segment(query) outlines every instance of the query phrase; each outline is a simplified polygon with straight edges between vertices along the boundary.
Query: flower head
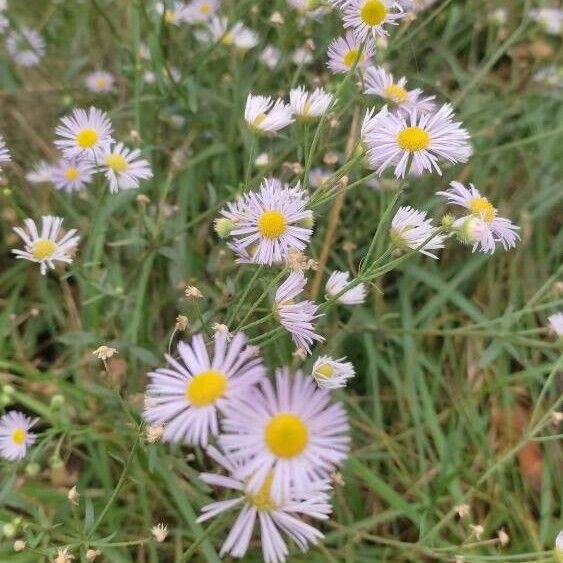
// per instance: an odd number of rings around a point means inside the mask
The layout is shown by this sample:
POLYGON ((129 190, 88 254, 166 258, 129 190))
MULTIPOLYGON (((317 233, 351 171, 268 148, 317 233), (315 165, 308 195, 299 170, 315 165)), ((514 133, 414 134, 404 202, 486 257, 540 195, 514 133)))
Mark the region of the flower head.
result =
MULTIPOLYGON (((7 162, 11 161, 11 157, 8 149, 4 140, 2 136, 0 136, 0 165, 7 162)), ((1 166, 0 169, 1 171, 1 166)))
POLYGON ((548 321, 551 328, 557 336, 562 337, 563 335, 563 312, 559 312, 548 317, 548 321))
POLYGON ((80 191, 90 184, 95 173, 95 166, 90 162, 84 159, 68 158, 62 157, 54 166, 50 167, 51 173, 51 181, 57 189, 70 193, 80 191))
POLYGON ((331 94, 326 93, 323 88, 317 88, 311 93, 307 92, 303 86, 290 90, 290 105, 297 118, 304 121, 308 121, 322 116, 330 107, 334 98, 331 94))
POLYGON ((35 434, 28 432, 34 423, 31 418, 20 412, 13 410, 0 417, 0 456, 10 461, 19 460, 25 457, 28 448, 35 442, 36 438, 35 434))
POLYGON ((229 47, 234 47, 239 50, 244 52, 256 46, 259 42, 259 38, 258 34, 238 21, 231 25, 226 18, 214 16, 207 23, 207 28, 196 34, 196 37, 203 42, 209 42, 220 43, 229 47))
POLYGON ((272 70, 279 64, 281 57, 281 51, 277 48, 271 45, 267 45, 260 54, 259 58, 262 63, 272 70))
POLYGON ((395 168, 395 176, 401 178, 405 176, 410 161, 410 171, 417 175, 434 170, 441 175, 441 170, 438 163, 441 159, 451 163, 466 162, 473 151, 468 141, 469 135, 459 122, 453 122, 453 110, 449 104, 445 104, 437 111, 421 113, 416 110, 411 110, 407 113, 390 113, 385 106, 376 117, 365 139, 368 149, 368 161, 381 174, 389 165, 395 168))
POLYGON ((6 42, 6 49, 14 61, 21 66, 28 67, 35 66, 43 57, 45 53, 45 42, 39 33, 32 29, 23 26, 19 31, 15 30, 11 31, 7 37, 6 42))
POLYGON ((249 94, 246 102, 245 111, 245 119, 249 126, 256 132, 272 134, 284 128, 294 121, 291 107, 285 103, 282 99, 278 99, 274 102, 271 97, 259 96, 249 94))
POLYGON ((87 156, 94 157, 98 151, 110 143, 112 131, 112 125, 106 113, 94 107, 90 107, 88 110, 80 109, 75 109, 70 116, 63 117, 60 124, 56 128, 55 132, 59 139, 55 140, 55 145, 62 151, 64 156, 68 158, 87 156))
POLYGON ((399 3, 393 0, 347 0, 341 3, 341 9, 343 13, 343 23, 346 28, 352 28, 361 41, 367 38, 376 36, 385 37, 388 33, 384 26, 397 24, 399 19, 403 17, 404 13, 399 3))
POLYGON ((474 251, 478 249, 486 253, 494 253, 498 241, 505 250, 515 247, 519 236, 516 232, 519 228, 508 219, 497 216, 497 209, 490 203, 488 199, 482 196, 476 187, 471 183, 468 189, 460 183, 455 181, 450 183, 451 189, 444 191, 440 191, 436 194, 445 197, 449 203, 468 209, 469 214, 455 220, 452 227, 457 230, 458 236, 462 241, 472 245, 474 251))
POLYGON ((286 368, 276 371, 275 386, 267 379, 262 380, 258 389, 228 404, 222 424, 223 433, 217 439, 229 459, 238 466, 233 477, 246 481, 249 493, 256 494, 271 479, 269 497, 278 504, 287 496, 292 487, 304 491, 318 479, 327 477, 332 470, 343 462, 347 456, 350 438, 346 414, 341 404, 332 402, 328 391, 317 387, 311 378, 306 377, 299 371, 292 376, 286 368))
POLYGON ((560 35, 563 25, 563 9, 554 7, 541 7, 539 8, 530 10, 529 14, 531 18, 542 26, 547 33, 553 35, 560 35))
POLYGON ((48 162, 44 161, 38 161, 33 167, 25 176, 27 181, 34 184, 47 183, 52 182, 53 174, 53 167, 48 162))
POLYGON ((157 543, 161 543, 165 540, 168 535, 168 526, 162 523, 160 523, 152 527, 151 532, 157 543))
POLYGON ((25 250, 12 249, 17 259, 25 259, 40 264, 41 274, 45 275, 48 268, 54 269, 56 262, 71 263, 74 250, 77 246, 80 237, 76 235, 76 230, 72 229, 59 238, 63 219, 55 216, 41 216, 42 225, 40 233, 33 219, 26 219, 24 223, 27 230, 17 227, 13 229, 23 241, 25 245, 25 250))
POLYGON ((355 371, 352 363, 344 361, 347 358, 334 359, 329 356, 320 356, 313 365, 312 374, 318 386, 322 388, 333 389, 345 387, 348 379, 355 377, 355 371))
POLYGON ((95 71, 87 75, 84 81, 86 88, 93 93, 107 93, 112 91, 115 80, 114 76, 109 72, 101 70, 95 71))
POLYGON ((339 294, 350 282, 350 276, 349 272, 333 271, 326 284, 325 290, 328 297, 335 298, 338 294, 337 302, 347 305, 354 305, 364 303, 366 293, 365 284, 359 283, 339 296, 339 294))
POLYGON ((318 310, 318 305, 309 300, 305 300, 296 302, 296 298, 302 293, 306 284, 306 278, 303 272, 299 270, 293 270, 285 280, 278 288, 275 295, 275 307, 274 312, 279 320, 280 324, 291 334, 293 340, 297 347, 311 354, 311 345, 316 341, 324 341, 323 337, 315 332, 313 321, 319 317, 318 310))
POLYGON ((373 40, 369 37, 362 49, 362 42, 353 32, 349 31, 344 37, 339 37, 333 40, 330 44, 327 51, 328 59, 327 65, 332 73, 346 73, 350 71, 355 64, 358 69, 363 70, 367 67, 375 49, 373 40))
MULTIPOLYGON (((408 206, 399 208, 392 220, 390 232, 391 239, 397 248, 404 250, 406 248, 414 250, 419 247, 437 231, 437 228, 432 225, 432 220, 426 218, 427 212, 416 210, 408 206)), ((433 258, 438 256, 428 251, 443 248, 446 235, 436 235, 428 241, 420 251, 421 253, 433 258)))
POLYGON ((178 26, 186 22, 186 18, 187 6, 183 2, 175 1, 171 3, 171 7, 167 7, 165 2, 158 2, 155 7, 157 14, 161 15, 166 24, 178 26))
POLYGON ((194 0, 185 8, 184 15, 185 20, 189 23, 198 23, 207 21, 216 14, 220 5, 220 0, 194 0))
POLYGON ((311 170, 309 177, 309 182, 312 187, 317 189, 323 187, 328 180, 332 177, 332 172, 329 170, 320 167, 316 167, 311 170))
POLYGON ((147 403, 144 413, 145 420, 152 425, 165 425, 162 437, 163 441, 176 442, 185 442, 196 445, 207 445, 209 437, 218 435, 218 412, 223 410, 231 399, 250 393, 250 388, 266 374, 260 357, 256 357, 253 350, 249 351, 246 345, 246 337, 241 333, 236 334, 229 344, 226 334, 220 332, 215 334, 215 347, 213 356, 210 358, 202 336, 198 334, 194 335, 190 345, 181 341, 178 345, 179 360, 165 355, 170 367, 160 368, 148 374, 150 382, 147 388, 147 403))

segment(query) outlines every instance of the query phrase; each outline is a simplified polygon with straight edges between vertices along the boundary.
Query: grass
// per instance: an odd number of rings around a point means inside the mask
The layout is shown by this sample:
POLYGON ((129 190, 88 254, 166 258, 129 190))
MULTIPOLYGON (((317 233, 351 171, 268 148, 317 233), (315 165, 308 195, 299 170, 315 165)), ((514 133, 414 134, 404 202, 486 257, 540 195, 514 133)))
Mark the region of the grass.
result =
MULTIPOLYGON (((0 382, 15 389, 8 405, 39 417, 40 439, 21 464, 0 464, 0 522, 22 518, 17 537, 26 538, 28 550, 15 554, 9 536, 0 546, 0 560, 17 563, 47 561, 64 544, 83 562, 88 548, 97 547, 110 562, 219 561, 218 551, 231 522, 227 517, 203 526, 195 522, 199 509, 217 495, 196 476, 213 467, 199 449, 144 442, 140 415, 147 371, 163 362, 178 314, 188 315, 192 333, 232 317, 230 327, 259 321, 269 310, 269 298, 254 305, 279 271, 236 266, 228 249, 211 231, 218 209, 246 184, 252 188, 271 172, 291 181, 298 178, 284 162, 307 162, 312 133, 295 124, 274 140, 260 139, 256 148, 242 120, 247 92, 273 94, 320 78, 334 92, 343 79, 326 75, 325 47, 341 30, 336 13, 302 28, 285 2, 225 1, 225 13, 259 31, 262 45, 273 42, 286 54, 275 73, 258 63, 258 48, 241 58, 221 45, 202 47, 187 27, 163 26, 147 0, 62 2, 10 2, 10 25, 38 27, 47 41, 47 58, 35 69, 23 70, 0 58, 0 128, 14 157, 1 198, 0 313, 0 382), (140 204, 135 191, 109 195, 102 181, 77 196, 27 184, 23 175, 37 159, 53 157, 53 129, 58 119, 72 108, 92 103, 108 111, 120 138, 130 143, 137 138, 153 164, 154 178, 140 189, 151 201, 140 204), (83 234, 79 252, 71 267, 42 278, 32 263, 14 261, 8 250, 19 245, 10 229, 24 218, 57 213, 83 234), (82 90, 82 75, 100 65, 118 76, 119 89, 111 96, 93 97, 82 90), (297 68, 288 58, 310 36, 316 45, 314 65, 297 68), (103 342, 120 350, 106 368, 91 353, 103 342), (161 545, 151 539, 150 528, 159 521, 168 523, 171 536, 161 545), (260 171, 247 164, 252 151, 270 153, 270 165, 260 171), (206 298, 195 303, 182 297, 186 282, 199 286, 206 298), (66 493, 75 483, 81 496, 77 507, 67 502, 66 493), (274 8, 282 12, 287 24, 277 27, 268 22, 274 8), (143 83, 143 72, 150 68, 158 78, 152 87, 143 83), (150 49, 150 63, 138 57, 141 41, 150 49), (169 80, 173 66, 182 71, 179 81, 169 80), (174 128, 173 115, 181 115, 186 123, 174 128)), ((563 115, 559 92, 531 80, 538 68, 560 63, 560 40, 547 36, 525 16, 531 2, 445 1, 392 31, 387 50, 378 49, 378 60, 443 101, 452 101, 472 136, 475 154, 467 165, 446 169, 443 179, 435 175, 409 180, 400 200, 439 217, 444 207, 433 194, 454 179, 475 184, 521 228, 522 240, 515 250, 488 257, 450 242, 438 261, 414 255, 374 280, 366 305, 352 308, 328 307, 318 326, 327 339, 326 353, 349 356, 358 374, 351 385, 336 396, 346 404, 353 428, 353 449, 334 493, 334 517, 322 526, 326 539, 305 555, 292 547, 290 561, 366 563, 421 561, 513 562, 550 561, 554 538, 562 525, 561 434, 551 415, 561 408, 561 347, 545 329, 547 316, 563 308, 561 206, 563 199, 561 178, 563 115), (486 18, 497 7, 508 7, 508 23, 500 27, 486 18), (459 519, 453 507, 467 502, 471 515, 459 519), (511 536, 503 549, 496 538, 501 527, 511 536), (471 534, 470 523, 484 526, 480 540, 471 534)), ((357 270, 393 192, 374 191, 361 182, 347 193, 328 256, 327 269, 357 270)), ((328 151, 344 152, 354 109, 374 104, 349 80, 334 111, 338 127, 325 126, 311 161, 317 166, 328 151)), ((291 344, 271 318, 248 329, 270 367, 293 362, 291 344)), ((310 254, 319 257, 333 200, 320 204, 310 254)), ((375 242, 374 257, 382 256, 388 244, 383 231, 375 242)), ((356 165, 349 172, 351 185, 367 173, 356 165)), ((261 561, 260 550, 252 548, 244 561, 261 561)))

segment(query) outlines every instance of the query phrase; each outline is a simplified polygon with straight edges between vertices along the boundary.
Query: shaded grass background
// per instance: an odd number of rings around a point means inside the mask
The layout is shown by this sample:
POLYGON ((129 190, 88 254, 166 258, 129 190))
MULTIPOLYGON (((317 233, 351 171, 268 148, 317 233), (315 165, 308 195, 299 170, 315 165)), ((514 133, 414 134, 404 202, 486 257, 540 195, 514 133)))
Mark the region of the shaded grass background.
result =
MULTIPOLYGON (((0 545, 0 561, 42 561, 58 546, 70 544, 83 560, 87 546, 100 546, 107 561, 215 561, 230 521, 222 519, 207 532, 194 522, 199 508, 210 499, 211 490, 197 479, 198 472, 211 466, 201 451, 161 444, 147 445, 138 436, 146 371, 161 363, 179 313, 188 315, 194 333, 204 323, 224 322, 254 270, 235 266, 229 253, 211 231, 217 209, 241 188, 251 142, 241 114, 247 93, 284 94, 291 84, 324 82, 334 91, 340 79, 326 75, 325 47, 342 30, 336 14, 301 28, 285 2, 225 2, 227 13, 261 32, 261 47, 271 42, 285 51, 281 66, 271 73, 258 63, 259 47, 242 58, 220 46, 210 49, 197 43, 189 29, 163 26, 148 1, 88 1, 80 2, 33 1, 9 6, 11 25, 39 27, 47 41, 48 56, 38 69, 22 70, 0 59, 0 127, 15 158, 2 197, 0 292, 0 377, 16 389, 13 405, 41 417, 42 437, 24 463, 0 466, 0 521, 9 522, 21 515, 33 553, 14 554, 9 540, 0 545), (118 138, 130 143, 136 139, 153 164, 155 177, 137 192, 109 196, 102 181, 76 197, 26 183, 23 174, 38 158, 53 157, 51 142, 56 121, 72 108, 92 103, 110 112, 118 138), (82 233, 81 248, 72 267, 43 278, 33 265, 13 261, 8 250, 18 244, 10 229, 23 218, 56 212, 82 233), (81 87, 84 74, 100 65, 118 76, 118 91, 110 97, 92 97, 81 87), (315 64, 297 69, 289 57, 309 36, 316 42, 315 64), (90 352, 104 342, 120 352, 107 375, 90 352), (159 520, 170 524, 170 539, 159 546, 150 541, 150 527, 159 520), (182 297, 186 282, 194 282, 206 295, 196 306, 182 297), (69 505, 65 493, 75 482, 81 495, 79 507, 69 505), (276 28, 267 22, 274 8, 282 12, 287 24, 276 28), (153 87, 142 83, 144 70, 152 70, 158 79, 153 87), (24 469, 31 460, 40 464, 40 474, 31 478, 24 469), (138 54, 141 42, 149 46, 151 62, 143 61, 138 54), (181 81, 170 82, 170 68, 181 70, 181 81), (187 121, 177 129, 170 121, 176 113, 187 121), (51 405, 56 394, 65 397, 61 408, 51 405), (140 205, 137 194, 144 193, 151 201, 140 205)), ((522 228, 523 241, 516 250, 486 258, 452 243, 437 262, 417 257, 378 281, 364 307, 333 309, 320 323, 331 354, 348 356, 356 365, 357 379, 338 397, 347 404, 354 431, 353 454, 342 471, 345 485, 336 487, 334 518, 323 527, 327 540, 305 556, 292 550, 291 560, 366 562, 381 561, 448 561, 461 554, 469 561, 549 561, 554 537, 561 527, 562 485, 560 430, 549 421, 561 397, 561 349, 544 330, 547 315, 561 309, 563 111, 558 92, 530 80, 537 68, 560 63, 560 41, 545 35, 523 16, 531 3, 471 1, 446 1, 392 32, 387 50, 379 49, 378 60, 443 101, 451 100, 473 137, 476 154, 467 166, 411 181, 402 201, 441 216, 443 205, 432 194, 453 179, 473 182, 522 228), (488 541, 503 527, 512 539, 506 548, 470 537, 469 523, 482 524, 488 541), (508 8, 509 23, 500 27, 486 18, 497 7, 508 8), (471 518, 459 520, 451 510, 462 502, 471 504, 471 518)), ((348 195, 328 267, 355 270, 393 193, 363 186, 348 195)), ((283 161, 304 161, 304 130, 295 124, 278 139, 260 141, 259 150, 271 154, 271 169, 252 171, 251 186, 271 171, 289 180, 297 179, 283 161)), ((350 83, 336 112, 340 126, 327 129, 314 163, 320 163, 327 151, 343 152, 354 106, 375 104, 350 83)), ((291 360, 291 343, 284 336, 262 349, 271 368, 291 360)), ((321 249, 328 206, 320 210, 311 252, 315 256, 321 249)), ((260 552, 253 548, 244 560, 260 561, 260 552)), ((360 169, 353 170, 351 180, 363 177, 360 169)), ((273 272, 259 281, 265 288, 273 272)))

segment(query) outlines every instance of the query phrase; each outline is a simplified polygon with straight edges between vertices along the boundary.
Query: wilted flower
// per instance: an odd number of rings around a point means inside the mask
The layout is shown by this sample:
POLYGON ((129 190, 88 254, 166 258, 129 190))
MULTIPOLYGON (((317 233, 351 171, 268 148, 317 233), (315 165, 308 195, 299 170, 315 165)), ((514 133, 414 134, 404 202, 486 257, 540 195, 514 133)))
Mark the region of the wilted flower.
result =
POLYGON ((91 353, 99 359, 105 361, 112 357, 119 352, 114 348, 109 347, 105 345, 102 345, 91 353))
POLYGON ((160 523, 156 525, 151 529, 151 532, 153 536, 158 543, 162 543, 166 538, 168 535, 168 530, 167 525, 163 524, 164 523, 160 523))

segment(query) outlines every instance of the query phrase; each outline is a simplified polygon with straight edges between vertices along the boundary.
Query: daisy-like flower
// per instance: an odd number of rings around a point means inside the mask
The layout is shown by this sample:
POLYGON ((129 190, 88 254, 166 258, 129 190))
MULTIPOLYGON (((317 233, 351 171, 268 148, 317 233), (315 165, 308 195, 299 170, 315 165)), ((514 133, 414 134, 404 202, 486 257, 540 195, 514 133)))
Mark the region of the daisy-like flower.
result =
POLYGON ((264 48, 259 57, 260 61, 268 67, 268 68, 273 69, 279 64, 281 57, 281 51, 272 45, 269 45, 264 48))
POLYGON ((380 175, 388 166, 394 166, 395 177, 401 178, 406 175, 409 162, 411 172, 417 175, 434 170, 441 176, 441 170, 438 164, 439 160, 444 160, 450 163, 466 162, 472 153, 468 132, 457 122, 453 121, 453 109, 448 103, 436 111, 422 113, 412 109, 406 113, 390 113, 385 106, 374 119, 373 125, 366 136, 365 140, 368 147, 368 160, 380 175))
POLYGON ((237 466, 233 476, 245 482, 250 493, 258 494, 266 483, 270 485, 270 498, 276 503, 281 503, 293 487, 304 492, 320 478, 324 478, 347 458, 349 446, 349 427, 345 411, 340 403, 332 403, 329 390, 319 389, 310 377, 305 377, 300 370, 294 376, 285 368, 276 371, 275 386, 267 379, 262 379, 258 389, 228 404, 222 424, 223 433, 217 438, 227 457, 237 466))
POLYGON ((315 362, 312 370, 312 374, 318 386, 322 388, 333 389, 344 387, 347 385, 347 380, 355 377, 355 371, 352 363, 344 361, 347 358, 334 359, 329 356, 320 356, 315 362))
POLYGON ((471 183, 468 189, 460 183, 455 181, 450 183, 451 189, 436 193, 446 198, 449 203, 460 206, 468 210, 469 214, 454 221, 453 226, 462 241, 473 245, 473 251, 479 248, 483 252, 493 254, 499 241, 505 250, 515 247, 520 237, 516 231, 520 228, 507 219, 497 216, 497 209, 490 203, 488 199, 482 196, 476 187, 471 183))
POLYGON ((299 120, 305 121, 309 121, 320 117, 328 110, 332 103, 334 98, 332 94, 327 93, 323 88, 317 88, 311 93, 307 92, 303 86, 290 90, 290 105, 293 111, 299 120))
POLYGON ((319 2, 316 0, 287 0, 288 4, 298 12, 302 16, 313 19, 318 20, 322 19, 326 12, 326 10, 323 6, 319 7, 319 2))
POLYGON ((276 291, 274 312, 280 323, 291 335, 293 340, 297 347, 310 354, 311 348, 315 341, 324 341, 323 337, 315 332, 313 321, 319 317, 318 310, 318 305, 308 300, 296 302, 295 300, 304 290, 306 283, 306 278, 303 272, 299 270, 293 270, 276 291))
POLYGON ((530 10, 529 14, 532 19, 541 25, 548 34, 560 36, 563 24, 563 9, 552 7, 542 7, 540 8, 530 10))
POLYGON ((304 250, 312 235, 312 211, 306 209, 307 199, 299 184, 293 188, 286 187, 276 178, 264 179, 258 191, 247 193, 236 202, 229 205, 220 213, 232 222, 231 234, 240 250, 246 251, 255 263, 267 264, 280 263, 286 260, 288 249, 304 250))
POLYGON ((32 29, 23 26, 19 31, 14 30, 7 36, 6 43, 6 49, 16 63, 22 66, 27 67, 35 66, 43 57, 45 53, 45 42, 39 33, 32 29))
POLYGON ((298 47, 293 53, 292 58, 292 62, 297 66, 303 66, 311 64, 313 62, 314 58, 309 48, 303 47, 298 47))
POLYGON ((165 23, 167 24, 179 26, 186 21, 187 6, 183 2, 175 1, 169 9, 164 2, 157 3, 155 7, 157 13, 163 17, 165 23))
POLYGON ((404 8, 412 12, 416 13, 421 12, 427 9, 433 5, 437 0, 407 0, 403 0, 403 4, 404 8))
POLYGON ((51 181, 57 189, 70 193, 80 191, 90 184, 95 173, 95 168, 93 164, 87 160, 74 158, 69 159, 62 157, 57 164, 51 168, 51 181))
POLYGON ((8 149, 4 140, 2 136, 0 134, 0 171, 1 169, 1 164, 11 161, 11 157, 8 149))
POLYGON ((31 418, 20 412, 14 410, 9 412, 0 418, 0 456, 10 461, 19 460, 26 456, 27 450, 36 440, 36 436, 29 431, 34 422, 31 418))
POLYGON ((200 23, 208 20, 216 14, 219 8, 220 4, 219 0, 193 0, 186 8, 184 14, 185 20, 189 23, 200 23))
MULTIPOLYGON (((350 282, 350 272, 333 271, 326 284, 325 290, 328 297, 333 298, 339 294, 350 282)), ((337 302, 347 305, 354 305, 363 303, 365 300, 366 292, 365 283, 360 283, 338 297, 337 302)))
POLYGON ((332 73, 346 73, 350 71, 356 62, 356 68, 363 70, 368 66, 369 62, 375 51, 374 41, 369 38, 361 50, 362 43, 353 32, 347 32, 345 36, 334 39, 330 44, 327 51, 328 59, 327 65, 332 73))
POLYGON ((563 312, 559 312, 548 317, 548 321, 552 330, 554 331, 557 336, 563 336, 563 312))
POLYGON ((45 275, 48 268, 54 269, 56 262, 72 263, 72 256, 80 238, 77 234, 76 229, 71 229, 59 239, 63 219, 55 216, 42 216, 42 222, 41 231, 39 232, 35 223, 32 219, 26 219, 24 223, 27 230, 17 227, 13 229, 23 241, 25 245, 25 250, 13 249, 12 253, 16 255, 16 259, 25 259, 40 264, 41 274, 45 275))
MULTIPOLYGON (((415 250, 434 234, 438 229, 432 225, 432 220, 427 218, 427 213, 424 211, 419 211, 407 206, 398 209, 391 222, 390 234, 391 240, 396 247, 401 250, 410 249, 415 250)), ((425 255, 437 259, 437 256, 428 251, 443 248, 446 235, 436 235, 428 241, 419 252, 425 255)))
POLYGON ((381 98, 401 111, 407 110, 416 109, 420 112, 428 112, 434 109, 433 96, 429 97, 422 97, 422 89, 407 90, 406 85, 407 81, 404 76, 395 82, 393 75, 381 67, 372 67, 367 70, 365 74, 365 93, 375 95, 381 98))
POLYGON ((210 436, 216 436, 219 432, 218 415, 230 400, 241 395, 249 395, 251 387, 264 377, 265 371, 261 358, 256 356, 256 348, 246 346, 246 337, 241 333, 236 334, 229 343, 224 333, 218 332, 215 336, 215 345, 213 357, 209 357, 202 335, 195 334, 190 345, 181 341, 178 345, 179 361, 166 354, 166 358, 170 367, 158 369, 148 374, 150 381, 147 390, 144 418, 151 425, 164 425, 162 440, 172 442, 184 442, 195 445, 207 445, 210 436))
POLYGON ((256 46, 259 42, 259 38, 258 34, 238 21, 229 26, 227 18, 214 16, 209 20, 207 32, 201 32, 196 34, 197 38, 203 41, 210 41, 228 46, 232 46, 241 51, 246 51, 256 46))
POLYGON ((101 110, 91 106, 89 110, 79 109, 75 109, 70 116, 66 116, 62 118, 60 124, 56 127, 55 132, 59 139, 55 140, 55 145, 62 151, 64 156, 68 158, 87 156, 94 157, 97 151, 104 148, 111 142, 112 126, 107 114, 101 110))
POLYGON ((259 521, 263 559, 267 563, 283 563, 289 551, 280 533, 285 534, 296 543, 304 553, 307 549, 309 543, 316 544, 323 536, 321 532, 301 519, 300 515, 310 518, 326 519, 331 511, 327 492, 330 487, 328 480, 318 480, 308 486, 306 490, 299 490, 294 486, 290 486, 286 494, 276 503, 272 498, 270 492, 273 474, 269 473, 263 484, 257 492, 250 491, 246 482, 233 476, 240 470, 240 463, 234 463, 214 447, 208 447, 207 455, 229 472, 227 476, 207 473, 200 474, 200 478, 206 483, 233 491, 238 494, 237 498, 215 502, 203 507, 202 514, 197 521, 202 522, 232 509, 241 509, 221 549, 221 557, 227 554, 241 559, 246 554, 255 524, 259 521))
POLYGON ((129 149, 122 142, 118 142, 113 145, 109 146, 102 150, 97 158, 98 164, 108 180, 111 193, 116 193, 121 189, 131 189, 138 188, 140 180, 151 178, 153 174, 149 162, 143 158, 139 149, 129 149))
POLYGON ((311 170, 309 177, 309 182, 312 187, 317 189, 323 186, 332 176, 332 172, 329 170, 320 167, 316 167, 311 170))
POLYGON ((343 23, 346 28, 353 28, 360 41, 364 41, 366 38, 378 36, 385 37, 388 33, 384 26, 397 24, 398 20, 405 15, 399 3, 393 0, 348 0, 342 3, 341 7, 343 14, 343 23))
POLYGON ((559 559, 559 560, 563 560, 563 530, 561 530, 558 534, 555 541, 555 550, 556 554, 559 559))
POLYGON ((84 83, 87 89, 94 93, 107 93, 112 91, 115 81, 114 77, 110 72, 102 70, 95 71, 86 76, 84 83))
POLYGON ((255 132, 272 134, 284 128, 294 121, 291 108, 282 99, 278 99, 274 102, 271 97, 259 96, 249 94, 247 98, 245 109, 245 119, 248 124, 255 132))
POLYGON ((52 165, 45 161, 38 161, 33 167, 25 176, 27 181, 34 184, 47 183, 52 182, 52 175, 53 169, 52 165))

